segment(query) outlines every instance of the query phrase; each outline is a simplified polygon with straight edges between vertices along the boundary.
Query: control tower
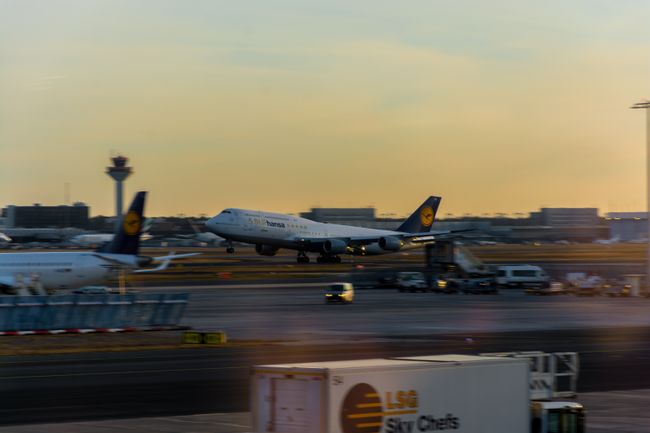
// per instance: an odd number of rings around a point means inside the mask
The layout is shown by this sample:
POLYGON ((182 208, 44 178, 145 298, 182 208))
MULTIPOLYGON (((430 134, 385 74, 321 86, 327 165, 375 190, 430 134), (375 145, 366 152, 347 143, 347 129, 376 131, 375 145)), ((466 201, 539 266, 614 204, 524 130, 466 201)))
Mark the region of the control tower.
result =
POLYGON ((123 182, 132 172, 132 168, 127 166, 128 158, 120 155, 111 158, 113 165, 106 168, 106 173, 116 182, 115 196, 116 194, 116 224, 118 224, 122 215, 123 205, 123 182))

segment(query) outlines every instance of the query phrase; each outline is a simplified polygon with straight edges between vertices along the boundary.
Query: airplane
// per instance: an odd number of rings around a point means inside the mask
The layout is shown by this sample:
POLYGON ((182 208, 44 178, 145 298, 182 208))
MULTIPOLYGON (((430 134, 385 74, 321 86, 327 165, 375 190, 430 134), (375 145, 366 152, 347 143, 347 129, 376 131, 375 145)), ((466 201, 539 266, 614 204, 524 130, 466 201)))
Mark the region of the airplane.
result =
POLYGON ((139 246, 146 192, 138 192, 130 206, 128 212, 123 216, 112 241, 96 251, 74 252, 46 252, 0 253, 0 290, 14 292, 22 287, 38 280, 44 289, 73 289, 104 282, 112 277, 115 271, 125 271, 135 273, 141 273, 159 271, 167 268, 171 260, 193 256, 197 253, 149 257, 139 255, 139 246), (142 268, 155 263, 160 263, 156 268, 142 268))
MULTIPOLYGON (((84 233, 72 237, 68 240, 73 244, 84 247, 102 246, 111 242, 114 237, 114 233, 84 233)), ((145 241, 151 239, 151 235, 147 233, 151 226, 151 219, 145 219, 142 228, 142 232, 140 236, 140 241, 145 241)))
POLYGON ((297 263, 310 263, 308 252, 320 253, 317 263, 340 263, 340 254, 365 255, 385 254, 414 248, 435 241, 434 237, 467 230, 458 230, 433 233, 431 230, 441 198, 431 195, 421 206, 394 231, 365 228, 337 224, 321 223, 294 216, 269 212, 230 208, 226 209, 205 223, 208 230, 225 239, 229 244, 226 252, 234 254, 233 241, 255 244, 256 252, 261 255, 274 256, 280 248, 298 250, 297 263))

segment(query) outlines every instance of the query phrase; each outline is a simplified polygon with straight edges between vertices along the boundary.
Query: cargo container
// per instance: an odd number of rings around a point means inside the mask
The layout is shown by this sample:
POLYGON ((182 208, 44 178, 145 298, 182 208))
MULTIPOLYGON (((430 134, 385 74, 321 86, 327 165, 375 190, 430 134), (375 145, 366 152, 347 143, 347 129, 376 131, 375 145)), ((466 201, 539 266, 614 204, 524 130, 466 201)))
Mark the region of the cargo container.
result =
POLYGON ((527 359, 458 355, 436 355, 432 356, 255 366, 252 370, 251 391, 251 405, 254 432, 311 433, 404 433, 450 431, 460 433, 521 433, 530 431, 529 367, 527 359))

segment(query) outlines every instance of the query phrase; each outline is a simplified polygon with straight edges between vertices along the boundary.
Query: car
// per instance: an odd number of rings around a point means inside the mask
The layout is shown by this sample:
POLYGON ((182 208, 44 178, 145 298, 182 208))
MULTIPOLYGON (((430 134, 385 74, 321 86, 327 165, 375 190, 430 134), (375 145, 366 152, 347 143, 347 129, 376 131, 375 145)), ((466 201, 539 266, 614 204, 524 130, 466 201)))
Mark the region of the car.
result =
POLYGON ((451 294, 458 293, 458 283, 453 278, 445 276, 441 276, 434 280, 433 292, 438 293, 451 294))
POLYGON ((498 286, 494 278, 472 278, 463 280, 461 284, 461 291, 465 294, 498 294, 498 286))
POLYGON ((338 302, 339 303, 352 303, 354 296, 354 288, 352 283, 344 282, 338 283, 333 283, 328 286, 325 290, 325 302, 328 303, 338 302))
POLYGON ((400 292, 408 291, 413 292, 420 291, 425 292, 429 290, 429 286, 423 273, 419 272, 398 272, 396 282, 395 284, 400 292))
POLYGON ((612 279, 606 281, 602 286, 602 294, 611 297, 629 297, 630 295, 631 285, 619 280, 612 279))
POLYGON ((553 295, 568 294, 569 292, 564 286, 563 282, 556 281, 544 285, 540 287, 532 287, 525 290, 526 294, 533 295, 553 295))

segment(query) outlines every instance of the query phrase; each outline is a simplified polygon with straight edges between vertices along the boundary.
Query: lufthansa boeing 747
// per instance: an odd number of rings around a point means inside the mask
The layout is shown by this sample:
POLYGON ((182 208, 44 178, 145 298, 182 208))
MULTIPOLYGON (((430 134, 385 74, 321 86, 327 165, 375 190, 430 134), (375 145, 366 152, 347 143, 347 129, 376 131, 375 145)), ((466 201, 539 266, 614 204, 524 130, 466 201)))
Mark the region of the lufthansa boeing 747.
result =
MULTIPOLYGON (((210 231, 232 243, 234 241, 255 244, 256 252, 261 255, 272 256, 281 248, 298 250, 297 263, 308 263, 310 259, 307 253, 320 253, 317 262, 341 262, 339 254, 366 255, 385 254, 415 248, 434 241, 435 236, 448 235, 453 231, 436 232, 431 231, 441 197, 430 196, 421 206, 394 231, 316 222, 306 219, 289 215, 258 211, 229 208, 207 221, 206 226, 210 231)), ((234 250, 231 244, 226 251, 233 254, 234 250)))

